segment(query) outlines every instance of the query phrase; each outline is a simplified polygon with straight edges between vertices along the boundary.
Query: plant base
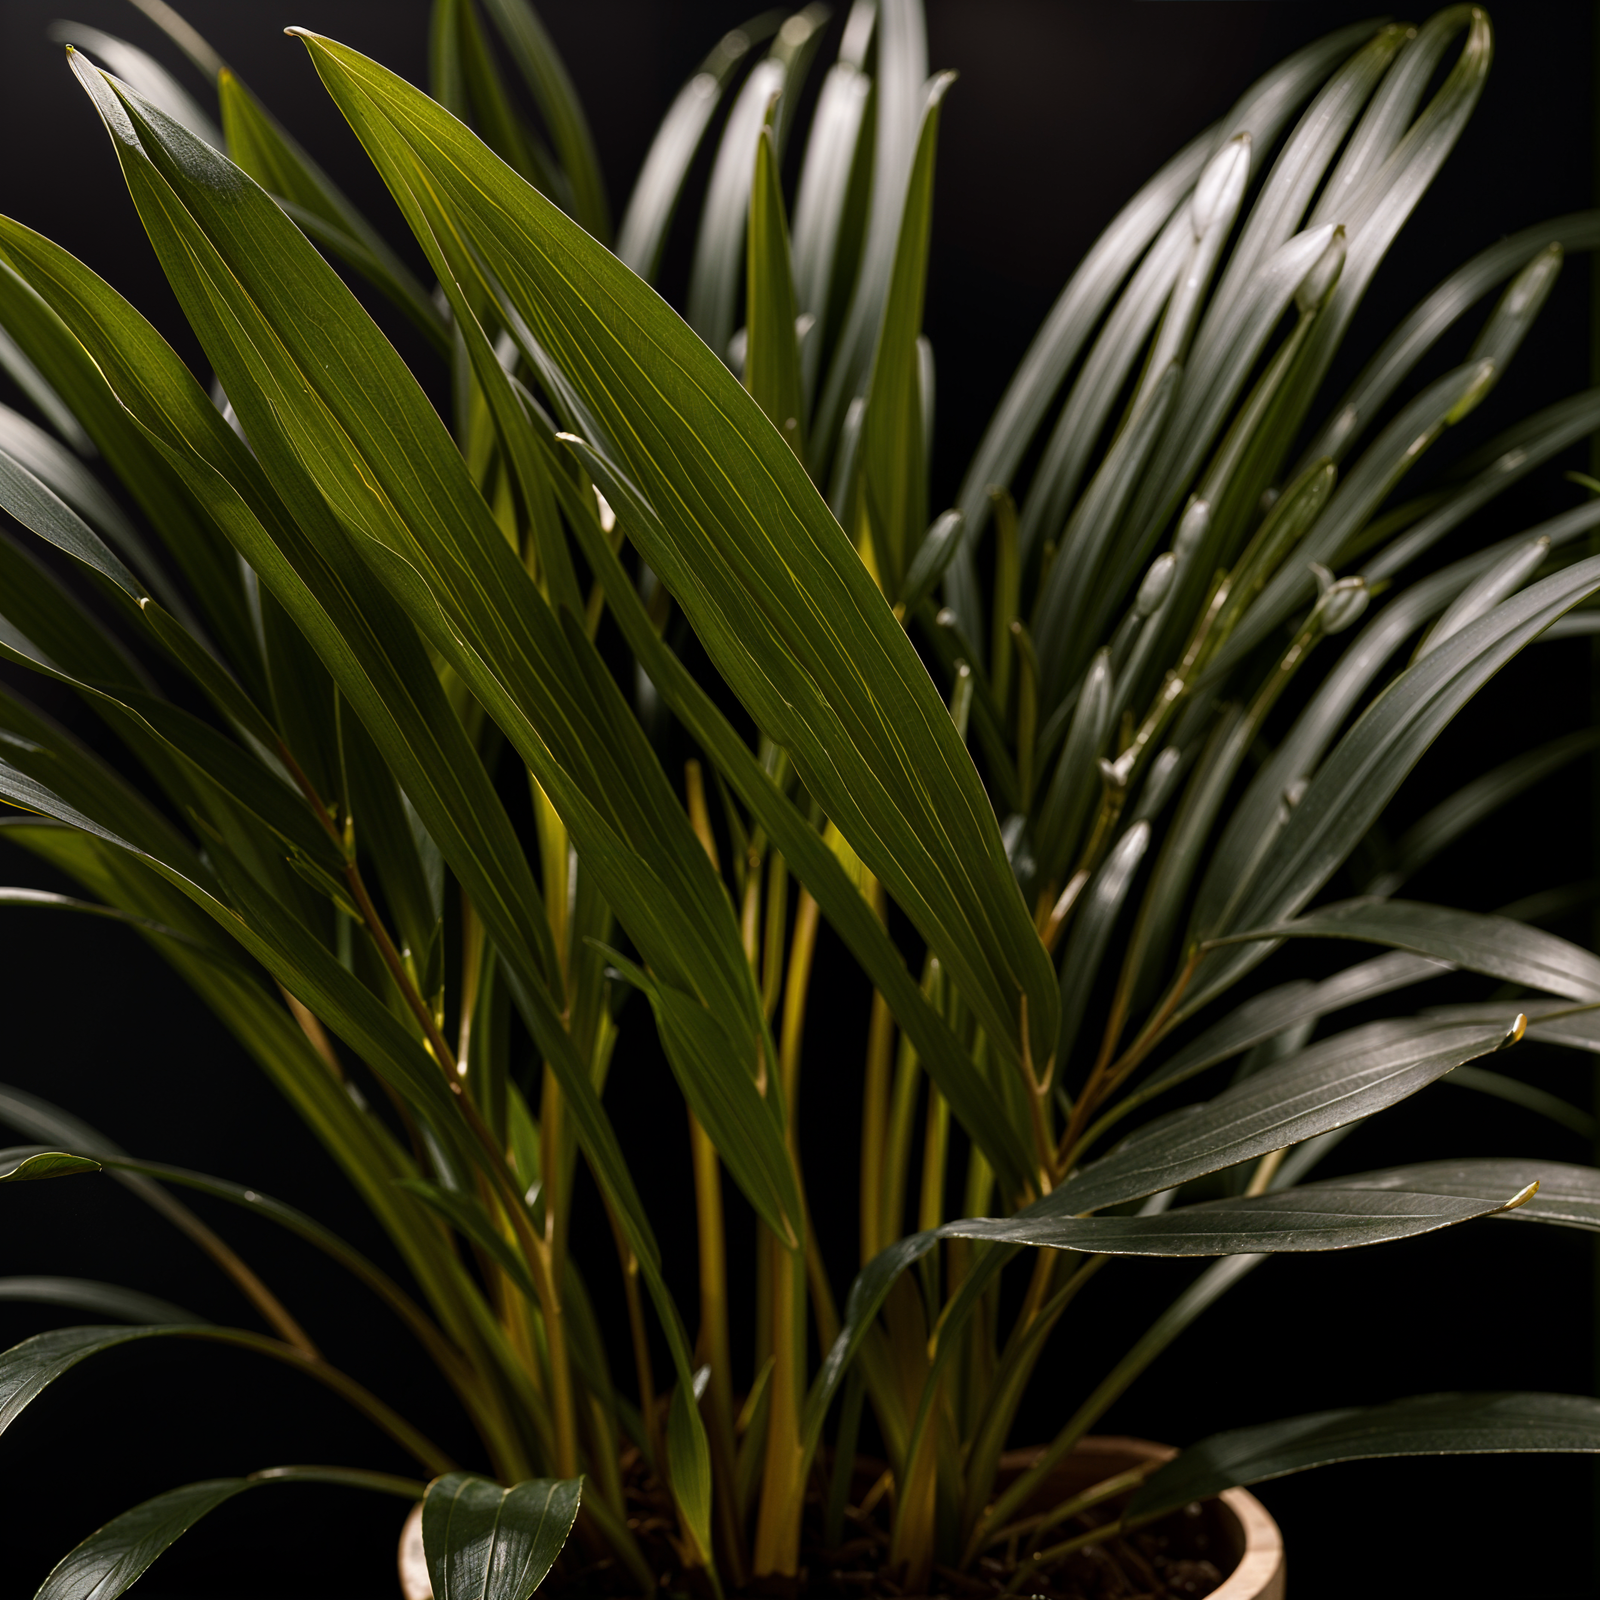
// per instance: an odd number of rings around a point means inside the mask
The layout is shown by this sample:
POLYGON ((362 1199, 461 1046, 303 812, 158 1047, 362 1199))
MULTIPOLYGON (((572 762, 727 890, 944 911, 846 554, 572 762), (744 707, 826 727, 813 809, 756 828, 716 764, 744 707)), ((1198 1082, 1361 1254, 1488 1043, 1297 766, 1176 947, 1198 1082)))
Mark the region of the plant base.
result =
MULTIPOLYGON (((1112 1600, 1116 1596, 1208 1597, 1212 1600, 1285 1600, 1285 1558, 1281 1534, 1263 1505, 1245 1490, 1235 1489, 1128 1536, 1092 1545, 1033 1575, 1019 1592, 1059 1600, 1112 1600)), ((810 1522, 806 1567, 797 1579, 751 1585, 750 1593, 847 1597, 857 1600, 904 1596, 880 1560, 888 1548, 884 1516, 856 1510, 883 1472, 883 1463, 858 1459, 857 1488, 844 1543, 835 1550, 820 1546, 820 1499, 810 1522)), ((1029 1510, 1040 1513, 1129 1468, 1171 1458, 1173 1449, 1134 1438, 1089 1436, 1051 1474, 1029 1510)), ((661 1586, 667 1594, 699 1593, 698 1575, 679 1570, 663 1533, 670 1524, 658 1486, 642 1476, 636 1463, 628 1488, 640 1514, 632 1519, 649 1556, 662 1556, 661 1586)), ((610 1561, 562 1571, 582 1549, 576 1540, 544 1587, 553 1600, 602 1600, 636 1593, 625 1571, 610 1561)), ((936 1568, 931 1592, 957 1600, 1000 1596, 1015 1573, 1015 1553, 999 1550, 968 1574, 936 1568)), ((399 1545, 400 1588, 405 1600, 433 1600, 423 1554, 419 1506, 407 1517, 399 1545)), ((1052 1533, 1057 1541, 1113 1520, 1121 1502, 1110 1499, 1052 1533)), ((1041 1454, 1035 1449, 1010 1452, 1001 1461, 1002 1482, 1025 1471, 1041 1454)))

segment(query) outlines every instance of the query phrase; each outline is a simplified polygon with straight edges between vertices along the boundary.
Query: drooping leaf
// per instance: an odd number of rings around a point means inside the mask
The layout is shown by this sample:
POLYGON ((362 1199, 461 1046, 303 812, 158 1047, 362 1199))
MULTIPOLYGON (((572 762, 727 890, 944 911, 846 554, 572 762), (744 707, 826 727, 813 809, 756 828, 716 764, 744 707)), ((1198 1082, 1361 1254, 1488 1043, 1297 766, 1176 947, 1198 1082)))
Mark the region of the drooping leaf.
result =
POLYGON ((1367 897, 1333 903, 1299 917, 1233 936, 1237 938, 1343 938, 1374 942, 1582 1002, 1600 1002, 1600 958, 1566 940, 1507 918, 1412 902, 1367 897))
POLYGON ((1446 1394, 1415 1397, 1368 1409, 1325 1412, 1215 1435, 1189 1448, 1150 1477, 1131 1500, 1125 1516, 1141 1521, 1225 1490, 1340 1461, 1411 1455, 1502 1453, 1600 1453, 1600 1402, 1588 1397, 1530 1393, 1446 1394))
POLYGON ((431 1471, 452 1471, 452 1463, 437 1447, 354 1381, 324 1363, 310 1360, 288 1344, 240 1329, 200 1324, 120 1327, 101 1326, 53 1329, 25 1340, 0 1354, 0 1433, 4 1432, 41 1392, 82 1361, 106 1350, 151 1338, 193 1339, 246 1349, 282 1361, 315 1378, 353 1402, 431 1471))
POLYGON ((946 1225, 945 1236, 992 1239, 1093 1253, 1186 1256, 1318 1251, 1356 1247, 1408 1238, 1485 1216, 1519 1203, 1524 1195, 1520 1189, 1503 1189, 1490 1198, 1457 1193, 1435 1194, 1420 1187, 1420 1182, 1366 1189, 1350 1182, 1303 1186, 1252 1197, 1237 1196, 1139 1217, 1077 1217, 1062 1215, 1036 1221, 1013 1220, 988 1226, 978 1220, 946 1225))
POLYGON ((567 1539, 579 1509, 583 1480, 529 1480, 508 1489, 483 1478, 455 1471, 430 1483, 423 1505, 422 1527, 424 1547, 435 1600, 527 1600, 545 1577, 567 1539))
POLYGON ((1600 1232, 1600 1171, 1592 1167, 1557 1162, 1512 1158, 1485 1158, 1467 1161, 1436 1161, 1371 1172, 1337 1181, 1348 1187, 1371 1191, 1410 1189, 1471 1198, 1509 1189, 1518 1191, 1536 1183, 1537 1191, 1526 1202, 1501 1214, 1508 1220, 1546 1223, 1600 1232))
POLYGON ((984 1237, 1006 1238, 1015 1229, 1022 1243, 1035 1218, 1070 1217, 1169 1189, 1187 1180, 1291 1145, 1397 1102, 1463 1063, 1501 1048, 1508 1036, 1499 1024, 1444 1026, 1422 1019, 1373 1022, 1305 1047, 1269 1069, 1250 1076, 1197 1109, 1134 1133, 1117 1149, 1056 1188, 1050 1196, 1005 1221, 988 1224, 984 1237))
POLYGON ((172 1303, 136 1290, 92 1280, 52 1276, 33 1276, 0 1277, 0 1301, 66 1306, 74 1310, 136 1324, 202 1324, 206 1320, 172 1303))
POLYGON ((37 1151, 30 1153, 7 1150, 0 1152, 0 1182, 25 1182, 98 1171, 102 1168, 99 1162, 90 1158, 61 1152, 37 1151))
POLYGON ((304 1482, 364 1488, 415 1500, 425 1492, 422 1484, 389 1475, 337 1468, 288 1467, 271 1469, 243 1478, 211 1480, 169 1490, 116 1517, 75 1548, 53 1568, 33 1600, 116 1600, 180 1537, 209 1512, 246 1491, 266 1484, 304 1482))

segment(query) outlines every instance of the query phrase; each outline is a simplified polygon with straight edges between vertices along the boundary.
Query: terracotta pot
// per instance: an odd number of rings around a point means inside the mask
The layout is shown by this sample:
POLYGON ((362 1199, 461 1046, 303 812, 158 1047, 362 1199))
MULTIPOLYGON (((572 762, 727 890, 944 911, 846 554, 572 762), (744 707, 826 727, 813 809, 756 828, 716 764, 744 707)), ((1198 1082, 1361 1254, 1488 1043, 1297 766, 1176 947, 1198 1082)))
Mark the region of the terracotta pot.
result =
MULTIPOLYGON (((1282 1536, 1266 1508, 1247 1490, 1233 1489, 1204 1505, 1202 1512, 1215 1545, 1230 1554, 1237 1564, 1208 1600, 1285 1600, 1285 1560, 1282 1536)), ((1036 1498, 1041 1510, 1144 1461, 1169 1459, 1177 1453, 1170 1447, 1128 1437, 1087 1436, 1050 1475, 1036 1498)), ((420 1504, 408 1514, 401 1536, 397 1558, 403 1600, 433 1600, 423 1553, 420 1504)), ((1001 1458, 1001 1480, 1020 1474, 1039 1459, 1040 1449, 1010 1451, 1001 1458)))

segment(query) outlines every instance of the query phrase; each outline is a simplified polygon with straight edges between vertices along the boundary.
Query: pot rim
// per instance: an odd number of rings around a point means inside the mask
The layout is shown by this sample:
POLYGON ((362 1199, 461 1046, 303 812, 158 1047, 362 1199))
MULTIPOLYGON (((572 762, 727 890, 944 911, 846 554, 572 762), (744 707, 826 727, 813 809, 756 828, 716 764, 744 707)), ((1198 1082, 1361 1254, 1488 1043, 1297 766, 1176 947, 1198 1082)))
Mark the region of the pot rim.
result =
MULTIPOLYGON (((1236 1564, 1208 1600, 1285 1600, 1286 1556, 1281 1531, 1264 1505, 1245 1488, 1233 1488, 1216 1497, 1215 1503, 1222 1508, 1236 1553, 1236 1564)), ((1131 1436, 1087 1435, 1072 1449, 1071 1456, 1102 1454, 1126 1461, 1169 1460, 1177 1454, 1176 1448, 1131 1436)), ((430 1595, 420 1549, 420 1504, 407 1517, 400 1541, 399 1562, 402 1593, 410 1600, 430 1595)), ((1024 1470, 1041 1456, 1043 1446, 1006 1452, 1001 1458, 1001 1469, 1024 1470)))
MULTIPOLYGON (((1234 1569, 1210 1595, 1207 1600, 1285 1600, 1286 1561, 1282 1532, 1262 1502, 1245 1488, 1232 1488, 1215 1497, 1214 1503, 1223 1508, 1237 1554, 1234 1569)), ((1067 1457, 1100 1454, 1128 1461, 1168 1461, 1178 1454, 1176 1448, 1133 1436, 1085 1435, 1067 1457)), ((1007 1451, 1001 1458, 1001 1469, 1025 1470, 1043 1453, 1043 1446, 1007 1451)))

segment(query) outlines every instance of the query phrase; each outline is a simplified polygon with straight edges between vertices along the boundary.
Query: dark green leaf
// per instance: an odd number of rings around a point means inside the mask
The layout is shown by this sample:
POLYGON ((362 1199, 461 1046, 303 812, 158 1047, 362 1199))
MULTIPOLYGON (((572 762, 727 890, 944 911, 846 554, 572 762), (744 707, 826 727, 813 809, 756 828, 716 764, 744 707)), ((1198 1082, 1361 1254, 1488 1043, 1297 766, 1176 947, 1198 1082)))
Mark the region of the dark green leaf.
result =
MULTIPOLYGON (((1140 1097, 1175 1084, 1311 1018, 1318 1017, 1452 970, 1444 964, 1397 952, 1354 965, 1318 984, 1299 979, 1266 991, 1243 1003, 1158 1067, 1140 1091, 1140 1097)), ((1503 1027, 1509 1029, 1516 1013, 1516 1007, 1505 1008, 1503 1027)))
POLYGON ((55 1329, 36 1335, 0 1354, 0 1433, 4 1432, 42 1391, 80 1362, 103 1351, 153 1337, 191 1339, 244 1349, 279 1360, 322 1382, 358 1406, 431 1471, 450 1471, 448 1458, 376 1398, 341 1373, 285 1343, 240 1329, 201 1324, 122 1327, 99 1326, 55 1329))
MULTIPOLYGON (((1031 1158, 1027 1130, 1009 1127, 995 1096, 942 1015, 929 1004, 887 934, 832 850, 790 800, 684 666, 655 634, 641 599, 593 519, 584 516, 571 488, 566 509, 631 648, 669 705, 754 814, 882 993, 928 1072, 999 1177, 1005 1190, 1015 1193, 1027 1184, 1031 1158)), ((570 440, 602 486, 626 530, 653 514, 601 456, 570 440)))
POLYGON ((483 0, 486 9, 501 32, 547 126, 573 196, 572 214, 577 222, 604 245, 610 242, 610 213, 593 138, 576 92, 556 49, 528 0, 483 0))
POLYGON ((422 331, 442 354, 449 350, 448 333, 441 314, 426 290, 379 234, 314 161, 226 67, 218 76, 218 92, 229 157, 268 191, 286 204, 298 222, 313 219, 322 225, 313 236, 331 248, 389 298, 422 331))
POLYGON ((1368 1190, 1350 1182, 1291 1188, 1254 1197, 1233 1197, 1146 1216, 1019 1218, 988 1224, 979 1219, 945 1226, 945 1235, 1069 1249, 1087 1253, 1194 1256, 1336 1250, 1404 1239, 1491 1214, 1519 1201, 1521 1190, 1506 1187, 1492 1197, 1427 1192, 1420 1181, 1368 1190))
POLYGON ((886 594, 896 594, 927 525, 927 471, 918 337, 921 332, 932 218, 933 180, 941 101, 955 77, 947 72, 936 77, 928 87, 922 110, 867 388, 860 456, 864 498, 886 594))
POLYGON ((29 1154, 8 1150, 0 1152, 0 1182, 25 1182, 99 1171, 102 1164, 90 1158, 59 1152, 39 1151, 29 1154))
POLYGON ((216 638, 227 641, 233 668, 258 696, 266 691, 258 654, 251 648, 257 636, 235 554, 168 465, 154 454, 124 403, 129 389, 177 369, 213 422, 228 431, 207 399, 147 320, 65 252, 29 230, 0 219, 0 247, 8 261, 0 266, 0 322, 44 371, 79 418, 122 483, 136 499, 189 580, 216 638), (109 314, 118 319, 122 336, 119 349, 111 352, 95 339, 96 326, 109 314))
POLYGON ((0 1278, 0 1301, 59 1305, 133 1324, 200 1324, 206 1320, 172 1303, 138 1291, 90 1280, 48 1276, 17 1276, 0 1278))
MULTIPOLYGON (((1457 634, 1403 673, 1368 709, 1322 765, 1274 839, 1248 889, 1217 933, 1278 923, 1293 917, 1331 876, 1435 738, 1480 687, 1549 623, 1600 587, 1600 558, 1591 557, 1532 585, 1457 634)), ((1190 1012, 1255 965, 1271 947, 1259 944, 1214 951, 1204 959, 1183 1008, 1190 1012)))
POLYGON ((465 1191, 448 1189, 423 1179, 404 1179, 399 1186, 419 1199, 475 1245, 492 1257, 532 1303, 537 1301, 537 1291, 527 1265, 504 1235, 497 1230, 481 1201, 465 1191))
POLYGON ((1529 1393, 1445 1394, 1409 1398, 1371 1409, 1326 1412, 1215 1435, 1188 1449, 1149 1478, 1130 1502, 1126 1517, 1142 1521, 1227 1490, 1335 1462, 1393 1456, 1469 1453, 1600 1453, 1600 1401, 1588 1397, 1529 1393))
POLYGON ((33 1600, 116 1600, 186 1531, 212 1510, 245 1491, 271 1483, 305 1482, 367 1488, 415 1500, 425 1492, 422 1484, 381 1474, 334 1468, 275 1468, 243 1478, 211 1480, 169 1490, 114 1518, 63 1558, 50 1573, 33 1600))
POLYGON ((422 1516, 423 1541, 435 1600, 528 1600, 550 1569, 570 1533, 579 1508, 583 1480, 529 1480, 506 1490, 486 1479, 458 1472, 439 1478, 428 1486, 422 1516))
POLYGON ((664 1047, 677 1079, 735 1181, 779 1240, 791 1249, 799 1249, 805 1230, 801 1198, 783 1132, 780 1095, 768 1089, 776 1080, 769 1061, 764 1063, 758 1080, 738 1068, 730 1071, 723 1064, 738 1057, 734 1046, 713 1011, 696 1004, 679 990, 658 983, 614 952, 606 952, 615 967, 650 999, 664 1047))
POLYGON ((1130 1136, 1119 1148, 1059 1186, 1049 1197, 993 1228, 1028 1228, 1033 1217, 1069 1216, 1153 1194, 1207 1173, 1283 1148, 1393 1104, 1465 1062, 1497 1050, 1507 1041, 1506 1029, 1497 1024, 1442 1025, 1425 1019, 1370 1023, 1310 1045, 1171 1122, 1163 1120, 1130 1136))
POLYGON ((1600 1002, 1600 957, 1545 931, 1501 917, 1406 901, 1360 898, 1327 905, 1301 917, 1229 936, 1233 939, 1310 937, 1361 940, 1382 944, 1580 1002, 1600 1002))
POLYGON ((801 459, 805 459, 805 409, 796 325, 798 314, 776 147, 771 128, 765 128, 757 141, 749 210, 746 261, 747 307, 744 382, 754 399, 801 459))
POLYGON ((120 77, 203 141, 219 149, 222 144, 222 134, 212 119, 169 71, 145 51, 101 30, 72 22, 54 22, 48 30, 52 41, 91 52, 105 68, 120 77))
POLYGON ((1438 1161, 1372 1172, 1337 1181, 1347 1187, 1368 1190, 1408 1189, 1470 1198, 1522 1189, 1537 1183, 1537 1191, 1525 1203, 1501 1213, 1506 1220, 1547 1223, 1600 1232, 1600 1172, 1592 1167, 1528 1159, 1489 1158, 1467 1161, 1438 1161))
POLYGON ((319 69, 386 173, 411 160, 427 171, 543 347, 565 372, 626 459, 622 463, 668 532, 665 544, 641 524, 642 553, 680 601, 717 664, 774 740, 789 750, 809 789, 929 939, 1004 1056, 1019 1056, 1020 1000, 1027 993, 1034 1058, 1048 1060, 1057 1002, 1053 972, 1012 878, 991 808, 941 698, 801 467, 730 374, 631 274, 518 181, 429 100, 355 53, 307 36, 319 69))

